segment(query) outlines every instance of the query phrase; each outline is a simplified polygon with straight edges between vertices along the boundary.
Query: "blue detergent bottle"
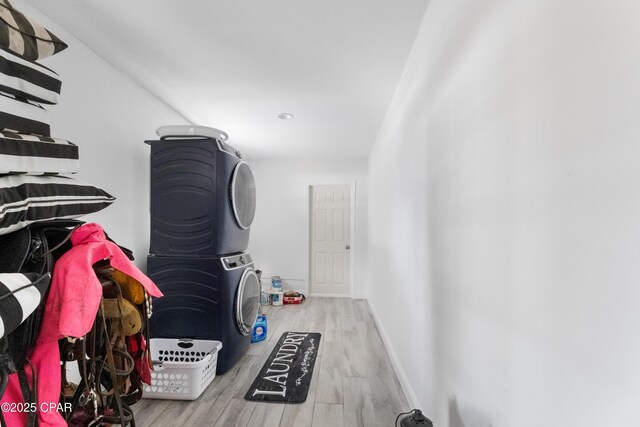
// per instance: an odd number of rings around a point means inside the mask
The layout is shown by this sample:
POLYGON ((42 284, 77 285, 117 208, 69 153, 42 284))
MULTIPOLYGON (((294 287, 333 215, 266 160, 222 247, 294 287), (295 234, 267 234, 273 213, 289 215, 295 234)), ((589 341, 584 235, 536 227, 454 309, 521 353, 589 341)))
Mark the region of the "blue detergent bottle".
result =
POLYGON ((262 313, 264 314, 258 316, 255 323, 254 323, 251 342, 253 343, 262 341, 266 338, 267 334, 267 321, 266 314, 262 313))

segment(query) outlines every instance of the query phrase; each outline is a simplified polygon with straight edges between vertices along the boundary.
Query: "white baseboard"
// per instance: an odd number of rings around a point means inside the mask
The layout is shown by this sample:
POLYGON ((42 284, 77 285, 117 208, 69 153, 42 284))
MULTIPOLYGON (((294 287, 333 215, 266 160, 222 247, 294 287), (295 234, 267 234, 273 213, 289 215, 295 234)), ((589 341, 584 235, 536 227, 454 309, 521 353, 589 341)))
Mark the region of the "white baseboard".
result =
POLYGON ((311 292, 310 297, 322 297, 341 298, 350 298, 350 295, 338 294, 334 294, 316 293, 312 293, 311 292))
POLYGON ((367 299, 367 297, 365 293, 353 293, 351 296, 352 299, 367 299))
POLYGON ((371 301, 367 299, 367 302, 386 349, 390 357, 392 364, 404 393, 407 400, 411 408, 419 408, 420 405, 406 374, 400 363, 399 359, 394 349, 384 328, 381 323, 377 313, 371 301))

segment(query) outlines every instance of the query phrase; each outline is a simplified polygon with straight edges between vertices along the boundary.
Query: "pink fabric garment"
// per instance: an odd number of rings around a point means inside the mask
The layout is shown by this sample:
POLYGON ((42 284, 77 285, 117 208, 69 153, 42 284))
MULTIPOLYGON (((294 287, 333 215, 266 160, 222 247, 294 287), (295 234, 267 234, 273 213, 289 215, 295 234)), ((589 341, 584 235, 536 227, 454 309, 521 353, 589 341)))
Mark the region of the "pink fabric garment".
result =
POLYGON ((102 295, 102 287, 92 268, 95 262, 109 258, 111 266, 139 281, 150 295, 158 297, 163 295, 155 284, 130 261, 117 245, 107 240, 102 227, 94 222, 78 227, 71 235, 72 248, 56 262, 38 343, 54 341, 67 336, 78 337, 84 336, 92 327, 102 295))
MULTIPOLYGON (((41 427, 47 426, 67 427, 66 423, 56 408, 50 408, 49 403, 57 404, 59 400, 61 379, 59 347, 56 341, 37 345, 29 356, 32 365, 38 374, 38 400, 37 405, 39 422, 41 427), (38 409, 45 403, 44 412, 38 409), (44 391, 40 387, 45 387, 44 391), (57 387, 57 392, 53 389, 57 387), (56 397, 52 398, 54 393, 56 397)), ((17 374, 12 374, 9 378, 8 386, 2 398, 1 403, 13 403, 20 404, 24 401, 17 374)), ((27 425, 27 412, 3 411, 3 415, 8 427, 21 427, 27 425)), ((30 385, 32 377, 30 369, 27 365, 25 370, 30 385)))
MULTIPOLYGON (((91 329, 97 314, 102 294, 102 287, 92 268, 95 262, 109 258, 111 266, 139 281, 150 295, 158 297, 163 296, 155 284, 130 261, 117 245, 107 240, 102 227, 94 222, 78 227, 71 235, 72 248, 56 262, 52 281, 46 303, 41 331, 30 358, 38 377, 38 414, 41 427, 54 426, 65 427, 66 423, 58 411, 40 411, 41 406, 59 402, 61 381, 60 366, 60 356, 57 341, 65 336, 82 337, 91 329)), ((9 385, 1 402, 23 402, 17 375, 11 375, 9 385)), ((26 425, 26 417, 24 413, 4 412, 8 427, 17 427, 26 425)))

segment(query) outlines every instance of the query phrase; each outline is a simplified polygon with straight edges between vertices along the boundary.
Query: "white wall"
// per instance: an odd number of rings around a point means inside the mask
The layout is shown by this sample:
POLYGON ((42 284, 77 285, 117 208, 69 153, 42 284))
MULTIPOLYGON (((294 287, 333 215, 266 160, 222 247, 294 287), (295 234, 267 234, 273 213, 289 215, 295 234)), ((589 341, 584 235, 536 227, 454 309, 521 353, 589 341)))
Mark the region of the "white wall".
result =
POLYGON ((352 267, 355 283, 354 297, 363 297, 365 293, 365 279, 367 240, 366 232, 367 228, 367 158, 355 158, 353 159, 270 159, 248 160, 255 177, 257 189, 256 217, 251 230, 249 250, 253 257, 257 269, 263 270, 263 278, 279 274, 283 279, 283 286, 295 289, 308 289, 309 259, 309 185, 355 184, 355 224, 352 224, 355 240, 351 246, 355 259, 352 267))
POLYGON ((117 198, 116 202, 104 211, 83 218, 83 220, 100 222, 112 238, 122 245, 134 250, 138 265, 145 266, 149 237, 149 178, 148 161, 149 149, 142 141, 155 138, 155 128, 165 124, 187 124, 186 119, 141 88, 122 73, 116 70, 71 35, 44 16, 23 0, 16 0, 14 6, 47 27, 67 43, 70 47, 53 57, 42 60, 42 64, 56 71, 62 79, 62 90, 60 104, 46 108, 50 112, 52 135, 72 141, 79 146, 81 172, 74 177, 98 185, 117 198))
POLYGON ((640 426, 640 163, 640 25, 640 3, 628 0, 605 3, 593 0, 511 2, 505 1, 431 0, 395 97, 371 154, 369 168, 369 297, 413 401, 441 426, 461 427, 590 426, 640 426), (388 292, 388 283, 395 283, 395 293, 388 292))

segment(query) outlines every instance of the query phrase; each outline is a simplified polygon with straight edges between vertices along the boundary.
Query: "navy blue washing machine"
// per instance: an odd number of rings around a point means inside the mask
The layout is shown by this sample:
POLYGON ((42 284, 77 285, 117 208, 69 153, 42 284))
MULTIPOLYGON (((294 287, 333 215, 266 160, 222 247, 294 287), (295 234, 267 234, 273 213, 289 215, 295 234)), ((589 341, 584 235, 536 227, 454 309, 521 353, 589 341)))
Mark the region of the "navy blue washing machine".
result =
POLYGON ((252 172, 240 153, 220 138, 193 136, 172 136, 145 142, 151 146, 150 169, 150 221, 151 225, 149 253, 158 255, 213 256, 247 251, 251 225, 254 219, 256 203, 256 188, 252 172))
POLYGON ((252 328, 259 311, 261 286, 250 255, 245 253, 228 256, 203 258, 148 255, 148 275, 157 285, 165 296, 153 300, 153 314, 150 320, 150 337, 159 338, 214 340, 222 341, 223 346, 218 356, 217 373, 222 374, 238 362, 250 345, 252 328))

